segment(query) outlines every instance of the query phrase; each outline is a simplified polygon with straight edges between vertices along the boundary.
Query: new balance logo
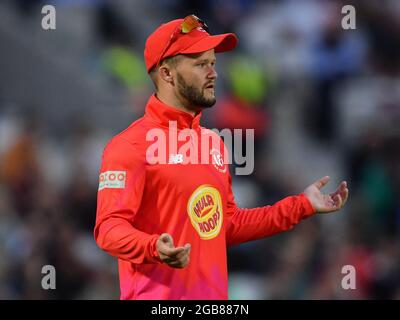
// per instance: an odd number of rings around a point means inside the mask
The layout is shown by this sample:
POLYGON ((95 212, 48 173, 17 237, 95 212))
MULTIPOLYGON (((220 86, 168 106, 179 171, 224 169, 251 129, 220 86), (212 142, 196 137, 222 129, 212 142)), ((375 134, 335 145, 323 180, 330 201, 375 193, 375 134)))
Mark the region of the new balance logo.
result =
POLYGON ((167 163, 172 164, 176 164, 183 163, 183 155, 181 154, 170 154, 169 158, 169 162, 167 163))

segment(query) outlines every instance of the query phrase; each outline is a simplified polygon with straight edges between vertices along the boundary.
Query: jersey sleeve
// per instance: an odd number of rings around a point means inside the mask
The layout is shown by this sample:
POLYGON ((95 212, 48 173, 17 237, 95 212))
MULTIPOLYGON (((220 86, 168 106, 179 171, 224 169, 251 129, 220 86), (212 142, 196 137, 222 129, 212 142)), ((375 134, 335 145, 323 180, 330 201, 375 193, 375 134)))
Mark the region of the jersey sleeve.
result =
POLYGON ((136 214, 140 205, 145 182, 145 166, 144 157, 141 153, 139 148, 130 142, 120 137, 116 137, 109 142, 104 151, 101 164, 97 202, 96 222, 94 232, 95 239, 99 247, 110 254, 121 259, 129 261, 136 264, 145 263, 161 263, 156 248, 156 243, 159 235, 155 234, 148 234, 137 229, 133 226, 136 214))
POLYGON ((315 210, 307 197, 303 194, 296 195, 287 197, 279 201, 272 205, 268 205, 263 207, 247 209, 237 208, 232 190, 232 180, 229 174, 229 186, 227 210, 227 217, 226 240, 228 245, 234 245, 263 238, 278 233, 292 229, 297 224, 302 220, 314 214, 315 210))

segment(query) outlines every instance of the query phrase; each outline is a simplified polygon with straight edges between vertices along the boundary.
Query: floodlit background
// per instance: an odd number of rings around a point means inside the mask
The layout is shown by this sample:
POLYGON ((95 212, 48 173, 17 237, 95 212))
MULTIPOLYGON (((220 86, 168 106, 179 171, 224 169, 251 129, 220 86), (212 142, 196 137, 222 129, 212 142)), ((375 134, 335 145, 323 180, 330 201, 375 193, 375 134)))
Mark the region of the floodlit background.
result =
POLYGON ((271 204, 288 195, 299 193, 313 181, 328 174, 333 181, 324 189, 330 193, 343 178, 349 182, 350 196, 347 206, 339 213, 318 216, 305 220, 292 231, 229 249, 230 299, 400 299, 400 91, 400 1, 242 0, 189 1, 143 0, 0 0, 0 299, 119 299, 117 261, 97 248, 93 238, 99 165, 103 148, 107 141, 143 114, 145 104, 153 88, 144 68, 143 51, 146 38, 161 23, 193 13, 205 20, 213 33, 234 32, 239 36, 239 47, 234 52, 218 55, 218 100, 216 106, 204 112, 202 124, 211 128, 256 128, 256 156, 255 171, 251 176, 234 176, 234 192, 239 206, 250 207, 271 204), (342 30, 341 6, 353 3, 357 14, 357 30, 342 30), (56 31, 43 31, 41 26, 43 4, 56 4, 56 31), (41 289, 41 267, 48 264, 54 265, 57 272, 56 290, 41 289), (353 265, 357 271, 357 290, 342 290, 343 265, 353 265))

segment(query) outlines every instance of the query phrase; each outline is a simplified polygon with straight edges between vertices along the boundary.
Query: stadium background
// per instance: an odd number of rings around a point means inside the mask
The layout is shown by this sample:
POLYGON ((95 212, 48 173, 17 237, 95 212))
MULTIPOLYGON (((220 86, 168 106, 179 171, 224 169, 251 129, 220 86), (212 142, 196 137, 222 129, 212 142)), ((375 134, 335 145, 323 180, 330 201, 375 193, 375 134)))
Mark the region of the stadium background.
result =
POLYGON ((203 114, 203 124, 211 128, 256 128, 256 165, 252 176, 234 176, 234 192, 239 206, 250 207, 272 203, 288 195, 301 192, 305 186, 327 173, 332 177, 328 192, 342 179, 347 179, 350 189, 348 205, 340 213, 314 217, 303 222, 291 232, 229 249, 230 299, 400 299, 400 134, 400 1, 320 1, 314 0, 294 1, 218 0, 214 1, 72 0, 47 1, 1 0, 0 7, 0 299, 118 299, 118 280, 116 260, 101 251, 94 242, 92 232, 95 216, 98 172, 102 150, 107 140, 142 115, 145 102, 153 89, 144 68, 143 49, 146 37, 162 22, 194 13, 205 20, 213 33, 234 32, 239 35, 239 48, 233 53, 218 55, 219 84, 217 105, 203 114), (55 3, 57 12, 57 29, 52 31, 41 30, 41 6, 55 3), (353 3, 357 13, 357 30, 341 29, 341 6, 353 3), (41 289, 41 267, 48 264, 54 265, 57 272, 57 290, 41 289), (343 290, 341 269, 344 265, 354 265, 357 271, 357 290, 343 290))

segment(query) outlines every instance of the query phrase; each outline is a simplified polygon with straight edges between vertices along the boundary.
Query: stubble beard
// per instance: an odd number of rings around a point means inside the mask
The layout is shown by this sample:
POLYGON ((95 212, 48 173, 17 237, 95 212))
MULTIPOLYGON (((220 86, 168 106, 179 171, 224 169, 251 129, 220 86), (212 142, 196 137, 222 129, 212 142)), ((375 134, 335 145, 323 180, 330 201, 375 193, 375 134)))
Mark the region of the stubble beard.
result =
POLYGON ((193 86, 187 84, 187 83, 182 76, 178 72, 177 76, 177 80, 178 90, 181 96, 186 99, 189 104, 193 106, 197 106, 203 108, 210 108, 216 103, 216 99, 215 96, 212 98, 206 98, 204 92, 205 89, 199 89, 193 86))

